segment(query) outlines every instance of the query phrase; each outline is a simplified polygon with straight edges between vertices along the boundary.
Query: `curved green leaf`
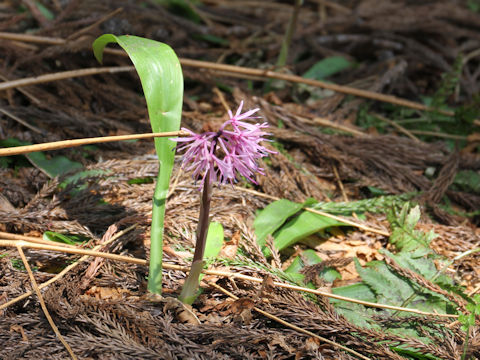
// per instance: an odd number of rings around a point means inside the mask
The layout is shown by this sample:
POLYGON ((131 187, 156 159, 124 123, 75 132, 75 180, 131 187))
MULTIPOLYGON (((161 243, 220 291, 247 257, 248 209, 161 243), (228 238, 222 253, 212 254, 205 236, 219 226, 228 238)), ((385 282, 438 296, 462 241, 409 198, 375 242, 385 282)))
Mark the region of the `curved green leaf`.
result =
MULTIPOLYGON (((323 229, 334 226, 349 226, 346 224, 324 216, 305 211, 289 221, 274 234, 274 246, 280 251, 296 243, 306 237, 316 233, 323 229)), ((264 252, 266 256, 270 256, 270 250, 265 247, 264 252)))
MULTIPOLYGON (((130 35, 118 36, 110 34, 105 34, 96 39, 93 45, 94 55, 100 63, 103 59, 103 50, 108 43, 117 43, 126 51, 134 65, 140 78, 147 104, 150 119, 153 132, 159 132, 176 131, 180 129, 181 112, 183 100, 183 76, 179 61, 173 50, 167 45, 156 41, 130 35)), ((151 236, 150 263, 148 289, 155 293, 161 293, 163 244, 163 235, 165 202, 174 160, 175 143, 168 138, 155 138, 155 146, 160 164, 159 173, 154 193, 152 219, 151 236)))
POLYGON ((281 199, 273 202, 259 212, 254 221, 254 226, 257 242, 260 246, 264 246, 266 241, 266 237, 276 231, 290 217, 294 215, 304 207, 309 206, 316 202, 314 199, 310 198, 303 203, 296 203, 285 199, 281 199))

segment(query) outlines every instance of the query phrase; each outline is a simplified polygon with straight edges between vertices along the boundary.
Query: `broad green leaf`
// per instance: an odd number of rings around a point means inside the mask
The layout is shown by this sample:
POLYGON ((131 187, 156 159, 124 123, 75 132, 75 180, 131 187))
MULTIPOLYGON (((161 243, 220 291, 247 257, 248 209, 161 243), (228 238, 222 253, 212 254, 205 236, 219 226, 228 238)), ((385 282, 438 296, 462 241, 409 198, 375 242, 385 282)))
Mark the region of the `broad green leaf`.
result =
MULTIPOLYGON (((304 265, 302 261, 300 256, 297 256, 292 262, 289 266, 285 271, 285 273, 290 274, 299 274, 299 272, 303 269, 304 265)), ((302 273, 301 275, 304 277, 304 276, 302 273)))
POLYGON ((212 258, 216 258, 220 252, 222 248, 224 241, 224 230, 222 224, 215 222, 211 222, 208 230, 206 242, 204 255, 204 259, 212 258))
MULTIPOLYGON (((426 256, 418 257, 414 255, 416 254, 404 251, 394 254, 385 249, 380 249, 380 253, 381 253, 395 260, 401 267, 414 271, 430 281, 437 273, 437 269, 433 260, 426 256)), ((453 280, 449 276, 445 275, 440 275, 434 282, 443 286, 447 285, 453 286, 453 280)))
MULTIPOLYGON (((369 302, 376 302, 376 298, 375 294, 367 284, 361 283, 356 283, 354 284, 340 287, 332 288, 332 293, 337 295, 369 302)), ((329 300, 333 303, 344 302, 343 300, 331 299, 329 300)))
POLYGON ((376 261, 369 262, 365 267, 361 267, 357 259, 355 259, 356 268, 363 281, 371 288, 376 295, 377 301, 381 303, 399 306, 404 306, 404 302, 413 294, 417 294, 414 300, 407 304, 406 306, 425 311, 430 312, 447 313, 448 308, 448 304, 446 300, 443 296, 426 289, 421 289, 415 284, 391 271, 384 262, 376 261))
POLYGON ((57 156, 47 159, 44 153, 40 152, 35 152, 26 154, 27 159, 36 167, 40 169, 51 178, 58 176, 73 170, 83 168, 82 164, 70 160, 64 156, 57 156))
POLYGON ((373 291, 376 294, 378 302, 398 306, 402 304, 402 302, 412 295, 413 290, 409 284, 398 277, 393 273, 390 270, 384 262, 376 261, 369 262, 365 267, 361 266, 357 259, 355 259, 356 270, 363 280, 373 291))
MULTIPOLYGON (((60 175, 64 174, 73 170, 82 168, 83 166, 81 163, 72 161, 64 156, 55 156, 49 159, 45 155, 43 152, 35 152, 22 155, 18 155, 14 157, 26 158, 29 162, 37 168, 43 171, 48 177, 53 178, 60 175)), ((31 145, 31 143, 26 142, 13 138, 2 140, 0 142, 0 146, 5 147, 12 147, 26 145, 31 145)), ((7 161, 4 165, 9 165, 7 161)))
MULTIPOLYGON (((109 43, 117 43, 126 51, 133 63, 140 78, 147 104, 150 119, 153 132, 177 131, 180 127, 181 114, 183 98, 183 76, 179 61, 175 53, 168 45, 155 41, 134 36, 117 36, 110 34, 105 34, 96 39, 93 45, 94 54, 98 61, 102 62, 104 47, 109 43)), ((171 173, 173 168, 175 143, 168 138, 155 138, 155 146, 160 165, 153 201, 151 236, 150 263, 148 289, 154 293, 161 293, 162 275, 163 238, 165 206, 166 196, 168 192, 171 173)))
POLYGON ((254 222, 254 227, 257 239, 257 243, 261 246, 264 246, 266 237, 274 232, 290 217, 294 215, 307 205, 300 203, 296 203, 285 199, 281 199, 273 202, 259 212, 254 222))
POLYGON ((303 77, 311 79, 322 80, 328 77, 351 67, 352 63, 344 57, 338 56, 332 56, 324 59, 316 63, 308 70, 304 73, 303 77))
POLYGON ((379 312, 371 308, 367 308, 361 305, 340 300, 336 300, 339 302, 334 303, 335 309, 338 314, 344 316, 347 320, 356 325, 363 328, 375 330, 381 330, 381 328, 373 319, 374 316, 379 316, 379 312))
MULTIPOLYGON (((308 236, 309 236, 329 227, 336 226, 348 226, 348 225, 333 219, 306 211, 305 211, 300 214, 289 221, 274 234, 274 246, 280 251, 294 244, 308 236)), ((264 251, 266 256, 270 256, 270 250, 266 247, 264 251)))
POLYGON ((86 241, 89 240, 83 236, 74 234, 62 234, 57 232, 49 231, 45 231, 43 234, 43 239, 46 240, 63 243, 71 245, 75 245, 86 241))

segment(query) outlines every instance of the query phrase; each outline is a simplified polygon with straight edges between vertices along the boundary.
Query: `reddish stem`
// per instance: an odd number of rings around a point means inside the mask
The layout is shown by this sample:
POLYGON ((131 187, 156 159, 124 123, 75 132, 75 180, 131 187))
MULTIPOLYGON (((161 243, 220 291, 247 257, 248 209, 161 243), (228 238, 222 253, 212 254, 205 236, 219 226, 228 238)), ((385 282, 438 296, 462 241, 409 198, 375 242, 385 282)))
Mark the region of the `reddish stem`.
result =
POLYGON ((210 182, 210 170, 208 170, 205 176, 202 197, 201 196, 200 211, 198 224, 197 231, 197 237, 194 255, 192 263, 203 260, 204 253, 206 245, 206 240, 210 221, 209 216, 211 199, 212 189, 212 185, 210 182))

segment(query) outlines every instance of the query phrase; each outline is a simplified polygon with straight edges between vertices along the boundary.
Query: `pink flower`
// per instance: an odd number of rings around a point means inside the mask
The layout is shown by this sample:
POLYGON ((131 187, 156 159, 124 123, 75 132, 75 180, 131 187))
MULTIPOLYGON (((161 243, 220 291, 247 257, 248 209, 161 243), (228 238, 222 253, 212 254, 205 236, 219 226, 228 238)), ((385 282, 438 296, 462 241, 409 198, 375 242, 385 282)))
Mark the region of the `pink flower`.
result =
POLYGON ((268 127, 268 123, 256 124, 251 124, 243 120, 255 119, 259 117, 252 117, 259 109, 250 110, 242 114, 243 100, 235 114, 228 112, 230 118, 223 124, 218 132, 206 132, 198 135, 187 129, 181 128, 190 133, 188 137, 171 139, 175 141, 184 143, 177 148, 178 151, 185 151, 182 161, 182 168, 188 171, 193 170, 193 176, 195 180, 201 179, 201 185, 203 185, 206 174, 210 172, 210 182, 218 181, 223 184, 236 182, 237 173, 256 184, 254 177, 256 172, 264 175, 263 169, 258 166, 257 160, 275 152, 259 144, 263 141, 268 141, 263 137, 270 134, 262 130, 268 127), (227 126, 231 126, 232 130, 227 130, 227 126))

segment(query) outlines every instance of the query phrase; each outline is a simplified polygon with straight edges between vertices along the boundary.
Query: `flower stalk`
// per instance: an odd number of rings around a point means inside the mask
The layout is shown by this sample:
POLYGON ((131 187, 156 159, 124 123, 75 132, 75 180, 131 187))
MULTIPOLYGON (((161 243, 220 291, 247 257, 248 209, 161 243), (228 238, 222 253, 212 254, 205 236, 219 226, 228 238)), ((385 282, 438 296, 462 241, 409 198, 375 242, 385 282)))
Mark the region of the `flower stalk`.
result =
POLYGON ((200 278, 200 274, 203 268, 204 264, 203 258, 206 246, 207 235, 210 222, 209 216, 212 190, 212 184, 210 181, 209 169, 207 172, 203 186, 203 191, 201 197, 200 210, 196 238, 195 250, 191 268, 180 295, 179 300, 190 305, 195 300, 200 278))
POLYGON ((220 128, 217 132, 206 132, 202 134, 196 134, 187 129, 181 129, 188 132, 191 136, 184 138, 171 139, 182 144, 178 150, 185 151, 182 162, 182 168, 193 171, 193 177, 196 181, 201 179, 201 187, 203 187, 201 198, 199 218, 196 235, 196 243, 192 266, 179 298, 182 302, 191 304, 195 300, 198 290, 200 275, 204 265, 203 257, 207 243, 207 238, 210 221, 209 216, 213 183, 217 181, 221 184, 237 182, 237 175, 241 175, 251 182, 256 183, 254 177, 256 173, 264 174, 263 169, 258 166, 257 160, 274 152, 259 144, 265 140, 264 136, 268 134, 261 129, 268 127, 268 123, 258 124, 250 124, 244 120, 257 118, 252 116, 260 109, 254 109, 242 114, 243 101, 235 114, 229 111, 229 118, 220 128))

